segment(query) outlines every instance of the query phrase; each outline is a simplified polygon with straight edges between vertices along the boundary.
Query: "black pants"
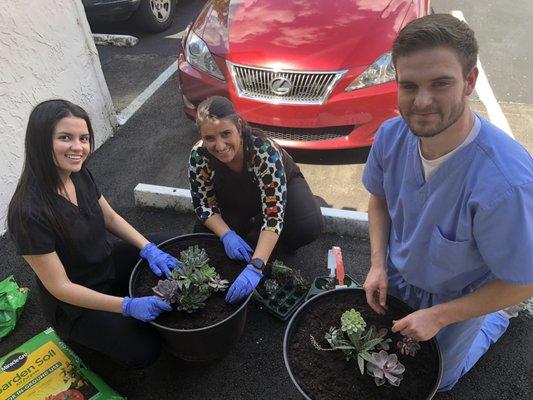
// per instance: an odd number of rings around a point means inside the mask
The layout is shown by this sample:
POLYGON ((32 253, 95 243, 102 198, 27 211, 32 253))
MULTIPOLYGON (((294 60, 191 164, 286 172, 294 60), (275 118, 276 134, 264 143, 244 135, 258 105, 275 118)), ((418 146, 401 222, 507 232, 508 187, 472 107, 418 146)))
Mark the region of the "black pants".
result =
MULTIPOLYGON (((117 313, 87 309, 83 309, 82 314, 73 321, 64 320, 58 321, 55 327, 61 337, 103 354, 109 357, 119 364, 131 368, 144 368, 155 362, 159 357, 161 350, 161 340, 159 335, 152 325, 117 313)), ((134 266, 139 259, 139 249, 125 242, 119 242, 112 248, 112 255, 115 267, 115 279, 112 283, 110 294, 123 297, 128 295, 128 285, 130 276, 134 266)), ((147 235, 147 239, 157 244, 169 239, 173 236, 166 234, 147 235)))
MULTIPOLYGON (((301 173, 291 179, 287 185, 287 201, 284 219, 284 224, 277 247, 281 246, 284 250, 293 251, 317 239, 323 228, 323 221, 321 211, 305 179, 301 173)), ((221 208, 221 214, 223 219, 229 227, 235 231, 253 247, 255 247, 264 221, 263 214, 253 215, 253 211, 248 211, 242 209, 226 208, 221 208)), ((247 210, 254 210, 261 209, 260 198, 250 197, 247 201, 257 203, 257 207, 246 207, 247 210)), ((211 232, 198 221, 194 228, 194 232, 211 232)), ((241 196, 243 192, 233 191, 234 196, 241 196)), ((225 197, 229 197, 226 192, 225 197)))

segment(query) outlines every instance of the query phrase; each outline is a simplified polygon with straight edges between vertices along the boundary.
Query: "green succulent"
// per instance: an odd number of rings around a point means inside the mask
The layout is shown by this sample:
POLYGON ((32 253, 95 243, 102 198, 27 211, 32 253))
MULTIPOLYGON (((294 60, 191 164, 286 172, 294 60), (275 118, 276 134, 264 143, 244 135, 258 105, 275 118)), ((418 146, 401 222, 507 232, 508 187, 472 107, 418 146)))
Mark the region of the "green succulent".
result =
POLYGON ((277 260, 271 263, 271 274, 273 279, 279 282, 282 282, 287 279, 292 279, 296 285, 298 287, 303 290, 307 290, 310 286, 308 281, 304 278, 298 270, 287 266, 281 261, 277 260))
POLYGON ((209 262, 209 258, 205 250, 206 249, 199 249, 198 245, 194 245, 180 252, 180 261, 184 267, 193 269, 200 268, 207 266, 209 262))
POLYGON ((195 245, 183 250, 180 254, 180 261, 183 267, 173 269, 170 277, 163 281, 159 281, 157 286, 152 288, 155 293, 170 303, 175 303, 178 310, 191 313, 206 306, 205 303, 212 293, 225 290, 228 286, 229 282, 220 278, 214 267, 209 266, 209 259, 205 250, 195 245))
POLYGON ((341 330, 345 332, 350 335, 351 334, 355 334, 362 333, 367 325, 365 321, 359 312, 353 309, 344 312, 341 317, 341 330))
POLYGON ((370 362, 372 358, 371 352, 375 350, 389 350, 391 339, 386 338, 388 331, 386 328, 378 329, 372 324, 365 332, 366 323, 359 312, 351 309, 342 313, 341 320, 341 328, 331 327, 324 337, 330 348, 325 348, 320 345, 312 335, 311 338, 311 343, 317 350, 326 351, 340 350, 345 354, 347 362, 352 358, 356 360, 361 374, 364 374, 365 368, 365 362, 370 362))

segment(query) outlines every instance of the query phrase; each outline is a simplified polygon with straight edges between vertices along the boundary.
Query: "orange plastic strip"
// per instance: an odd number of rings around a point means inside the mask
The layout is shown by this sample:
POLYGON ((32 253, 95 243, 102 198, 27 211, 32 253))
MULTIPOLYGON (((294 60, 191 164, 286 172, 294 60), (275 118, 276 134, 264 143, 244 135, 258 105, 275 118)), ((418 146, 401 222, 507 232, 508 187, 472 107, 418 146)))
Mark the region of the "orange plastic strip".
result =
POLYGON ((336 272, 338 284, 340 286, 344 285, 345 274, 344 270, 344 266, 342 257, 342 253, 340 247, 336 246, 333 246, 332 249, 335 256, 336 262, 336 272))

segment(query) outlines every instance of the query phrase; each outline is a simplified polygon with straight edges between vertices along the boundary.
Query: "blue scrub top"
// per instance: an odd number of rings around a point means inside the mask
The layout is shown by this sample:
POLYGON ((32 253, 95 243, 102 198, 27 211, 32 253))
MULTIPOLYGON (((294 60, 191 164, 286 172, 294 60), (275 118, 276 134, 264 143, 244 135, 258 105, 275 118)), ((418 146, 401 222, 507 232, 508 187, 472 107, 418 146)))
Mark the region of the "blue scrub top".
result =
POLYGON ((363 182, 369 193, 386 198, 391 223, 388 266, 398 272, 406 283, 421 289, 429 294, 437 294, 440 302, 459 297, 476 289, 489 279, 495 277, 512 284, 533 284, 533 161, 527 150, 503 132, 482 118, 480 132, 474 141, 459 150, 438 169, 426 183, 418 150, 418 138, 412 133, 400 116, 384 123, 377 134, 364 171, 363 182))

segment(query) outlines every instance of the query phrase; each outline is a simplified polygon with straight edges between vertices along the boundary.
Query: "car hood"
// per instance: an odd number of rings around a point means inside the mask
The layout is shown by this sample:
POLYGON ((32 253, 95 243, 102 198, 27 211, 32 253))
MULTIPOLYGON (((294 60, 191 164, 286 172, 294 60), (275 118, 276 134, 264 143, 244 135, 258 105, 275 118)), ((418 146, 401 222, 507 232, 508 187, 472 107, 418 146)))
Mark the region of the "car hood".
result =
POLYGON ((221 56, 234 63, 263 67, 302 70, 335 70, 370 64, 384 52, 389 50, 397 32, 401 29, 403 21, 412 1, 402 0, 219 0, 212 0, 205 7, 195 22, 193 29, 206 42, 212 53, 221 56))

